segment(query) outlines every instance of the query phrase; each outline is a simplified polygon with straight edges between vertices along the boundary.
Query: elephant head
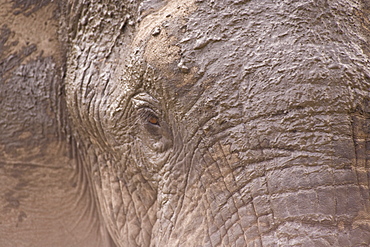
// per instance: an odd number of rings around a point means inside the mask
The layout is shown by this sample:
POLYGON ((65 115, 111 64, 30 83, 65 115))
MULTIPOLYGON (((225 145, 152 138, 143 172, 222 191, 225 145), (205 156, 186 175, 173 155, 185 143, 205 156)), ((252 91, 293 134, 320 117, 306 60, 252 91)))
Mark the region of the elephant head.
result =
POLYGON ((146 0, 139 5, 114 1, 109 5, 75 3, 71 8, 78 17, 71 36, 72 43, 69 54, 66 81, 66 100, 78 141, 80 160, 91 180, 104 221, 117 246, 362 246, 370 243, 369 160, 370 88, 368 4, 360 1, 261 1, 175 1, 146 0))

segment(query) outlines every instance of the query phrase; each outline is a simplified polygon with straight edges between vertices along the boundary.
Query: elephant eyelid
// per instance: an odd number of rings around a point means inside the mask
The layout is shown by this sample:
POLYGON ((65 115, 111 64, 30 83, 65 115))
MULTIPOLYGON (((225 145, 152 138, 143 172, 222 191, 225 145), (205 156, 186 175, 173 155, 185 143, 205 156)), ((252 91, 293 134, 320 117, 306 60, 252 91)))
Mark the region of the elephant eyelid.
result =
POLYGON ((136 109, 138 112, 142 120, 149 128, 161 127, 160 121, 158 115, 158 111, 156 111, 158 103, 158 100, 146 93, 140 93, 135 96, 132 100, 134 109, 136 109))
POLYGON ((133 97, 132 101, 134 106, 134 108, 138 109, 141 108, 146 107, 151 108, 156 105, 158 104, 158 100, 157 100, 153 97, 145 93, 140 93, 133 97))

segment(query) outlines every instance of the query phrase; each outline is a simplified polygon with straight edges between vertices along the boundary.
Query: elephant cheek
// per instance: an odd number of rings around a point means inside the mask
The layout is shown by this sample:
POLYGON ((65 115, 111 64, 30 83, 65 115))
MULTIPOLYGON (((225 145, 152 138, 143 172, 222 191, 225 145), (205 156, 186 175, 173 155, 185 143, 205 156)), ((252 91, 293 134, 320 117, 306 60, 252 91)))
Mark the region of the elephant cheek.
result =
MULTIPOLYGON (((184 152, 187 157, 178 158, 176 164, 172 164, 173 169, 166 172, 161 176, 163 179, 159 183, 158 205, 160 205, 157 221, 152 232, 162 232, 161 236, 153 240, 154 244, 160 246, 176 246, 182 243, 191 243, 192 245, 207 246, 215 246, 222 243, 210 239, 210 234, 215 235, 211 238, 222 240, 222 234, 233 233, 234 235, 229 240, 234 244, 236 240, 240 244, 247 242, 241 242, 244 238, 243 231, 251 221, 250 215, 245 215, 244 210, 252 208, 245 203, 251 200, 247 197, 243 198, 238 191, 243 187, 238 184, 232 172, 240 165, 240 161, 236 154, 230 152, 230 146, 217 143, 210 148, 200 147, 194 152, 184 152)), ((164 171, 171 168, 165 166, 164 171)), ((244 173, 246 178, 248 173, 244 173)))

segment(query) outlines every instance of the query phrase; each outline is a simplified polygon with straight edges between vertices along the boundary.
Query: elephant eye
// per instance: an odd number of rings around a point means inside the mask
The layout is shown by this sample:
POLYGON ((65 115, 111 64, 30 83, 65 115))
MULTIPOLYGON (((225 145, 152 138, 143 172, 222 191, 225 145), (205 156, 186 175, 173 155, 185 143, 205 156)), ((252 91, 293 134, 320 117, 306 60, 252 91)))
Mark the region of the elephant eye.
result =
POLYGON ((152 130, 158 129, 156 128, 161 127, 159 118, 155 113, 153 110, 147 108, 143 108, 140 114, 141 114, 142 120, 144 121, 146 128, 149 128, 147 129, 151 131, 149 132, 155 132, 152 130))
POLYGON ((154 125, 158 125, 159 127, 159 120, 157 116, 151 114, 147 117, 147 121, 151 124, 154 125))

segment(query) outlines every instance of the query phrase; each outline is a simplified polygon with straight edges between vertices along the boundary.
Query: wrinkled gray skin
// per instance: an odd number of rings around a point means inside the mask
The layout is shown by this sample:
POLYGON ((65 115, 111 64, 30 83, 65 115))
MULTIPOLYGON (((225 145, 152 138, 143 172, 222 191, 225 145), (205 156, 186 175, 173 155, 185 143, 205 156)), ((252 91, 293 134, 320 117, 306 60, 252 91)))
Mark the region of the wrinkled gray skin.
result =
POLYGON ((92 1, 88 4, 77 1, 67 3, 15 1, 4 6, 5 22, 1 30, 0 132, 0 246, 288 246, 370 246, 370 203, 369 199, 370 135, 369 2, 364 0, 254 1, 233 0, 221 1, 185 0, 171 1, 147 0, 140 4, 112 0, 102 5, 92 1))

